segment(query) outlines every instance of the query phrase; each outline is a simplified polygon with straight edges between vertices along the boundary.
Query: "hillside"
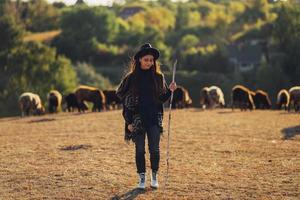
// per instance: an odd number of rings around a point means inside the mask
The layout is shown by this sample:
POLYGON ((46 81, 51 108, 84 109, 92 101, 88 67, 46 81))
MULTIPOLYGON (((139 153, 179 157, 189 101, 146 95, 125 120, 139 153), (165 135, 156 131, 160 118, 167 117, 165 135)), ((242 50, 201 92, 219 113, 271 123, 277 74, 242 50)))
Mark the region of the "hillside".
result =
MULTIPOLYGON (((182 199, 299 199, 300 149, 300 114, 289 114, 282 111, 261 111, 245 112, 226 110, 203 111, 195 109, 173 111, 171 127, 171 143, 169 180, 163 197, 162 189, 153 190, 148 187, 146 191, 142 193, 134 190, 137 180, 134 159, 134 146, 126 144, 123 140, 123 121, 120 111, 81 114, 75 113, 66 113, 24 118, 17 117, 0 119, 0 150, 1 154, 0 167, 0 199, 134 199, 182 199)), ((166 168, 165 160, 167 139, 166 135, 161 142, 161 156, 160 185, 163 186, 163 178, 166 168)), ((149 158, 147 149, 147 169, 149 169, 149 158)), ((168 126, 165 119, 164 127, 168 126)), ((168 112, 165 112, 167 120, 168 112)))
POLYGON ((28 42, 32 41, 43 42, 49 42, 54 38, 58 36, 61 32, 61 30, 54 30, 52 31, 43 32, 39 33, 35 33, 28 35, 23 38, 23 41, 28 42))

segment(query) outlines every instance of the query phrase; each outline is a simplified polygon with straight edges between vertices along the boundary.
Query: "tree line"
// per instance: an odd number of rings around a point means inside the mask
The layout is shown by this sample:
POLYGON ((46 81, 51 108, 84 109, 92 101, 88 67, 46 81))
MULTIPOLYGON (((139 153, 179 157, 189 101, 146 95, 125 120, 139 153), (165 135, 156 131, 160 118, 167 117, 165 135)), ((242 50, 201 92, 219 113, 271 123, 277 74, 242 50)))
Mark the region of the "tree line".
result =
POLYGON ((192 97, 198 97, 199 90, 202 86, 216 84, 228 92, 234 84, 243 84, 252 88, 260 88, 275 94, 279 89, 299 84, 300 67, 297 59, 300 55, 300 6, 294 2, 272 3, 266 0, 256 0, 244 2, 236 0, 191 0, 185 3, 173 2, 169 0, 143 1, 128 0, 121 3, 114 3, 111 7, 101 6, 90 7, 82 3, 71 6, 67 6, 62 3, 49 4, 43 0, 15 1, 3 0, 0 5, 0 108, 2 113, 9 113, 16 109, 17 96, 25 91, 34 91, 44 98, 50 89, 57 89, 63 93, 72 91, 80 84, 87 84, 104 89, 115 86, 119 80, 119 76, 115 76, 115 72, 122 74, 122 70, 130 58, 142 43, 149 42, 160 50, 162 55, 160 61, 164 70, 168 70, 175 58, 179 60, 178 82, 191 89, 192 97), (250 72, 237 74, 236 67, 230 60, 228 47, 233 44, 242 44, 254 40, 260 41, 263 51, 263 56, 259 66, 250 72), (60 29, 60 33, 48 42, 24 41, 26 35, 60 29), (109 68, 104 74, 104 66, 109 68))

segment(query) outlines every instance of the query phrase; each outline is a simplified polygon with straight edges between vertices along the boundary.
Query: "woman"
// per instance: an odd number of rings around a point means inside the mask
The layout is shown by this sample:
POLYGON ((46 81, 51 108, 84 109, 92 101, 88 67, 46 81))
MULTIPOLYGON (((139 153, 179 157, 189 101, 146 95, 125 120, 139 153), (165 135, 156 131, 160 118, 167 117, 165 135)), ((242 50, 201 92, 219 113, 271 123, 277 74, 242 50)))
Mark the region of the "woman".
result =
POLYGON ((158 188, 158 183, 157 174, 159 167, 160 153, 159 148, 160 136, 162 132, 163 107, 163 103, 168 100, 171 94, 177 87, 175 82, 172 82, 169 87, 165 81, 164 77, 160 70, 157 60, 160 54, 158 50, 154 48, 148 43, 141 46, 140 50, 135 54, 130 66, 130 70, 129 72, 122 81, 116 93, 123 103, 123 116, 125 120, 125 140, 132 140, 135 144, 135 153, 137 172, 139 175, 139 180, 138 189, 145 189, 146 185, 145 152, 145 137, 147 136, 150 155, 150 160, 152 172, 151 175, 151 187, 158 188))

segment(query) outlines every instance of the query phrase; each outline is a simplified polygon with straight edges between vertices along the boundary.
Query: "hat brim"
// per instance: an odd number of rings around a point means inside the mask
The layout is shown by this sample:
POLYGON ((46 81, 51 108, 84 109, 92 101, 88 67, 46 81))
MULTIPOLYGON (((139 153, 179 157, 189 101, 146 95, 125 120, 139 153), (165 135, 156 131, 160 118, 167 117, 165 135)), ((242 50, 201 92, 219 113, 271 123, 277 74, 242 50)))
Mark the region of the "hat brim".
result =
POLYGON ((134 56, 134 59, 137 59, 142 57, 146 55, 152 55, 156 61, 156 59, 158 59, 160 54, 158 50, 154 48, 147 48, 139 50, 134 56))

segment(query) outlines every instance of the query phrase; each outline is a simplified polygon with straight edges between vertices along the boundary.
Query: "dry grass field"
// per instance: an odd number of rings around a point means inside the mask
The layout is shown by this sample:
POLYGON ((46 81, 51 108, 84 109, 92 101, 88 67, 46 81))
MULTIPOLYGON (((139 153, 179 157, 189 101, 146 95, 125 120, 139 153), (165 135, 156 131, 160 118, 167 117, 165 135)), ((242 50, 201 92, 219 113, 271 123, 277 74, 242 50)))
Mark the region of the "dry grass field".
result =
MULTIPOLYGON (((122 199, 257 199, 284 199, 293 200, 300 199, 300 114, 292 113, 288 114, 283 111, 261 111, 245 112, 226 110, 202 111, 198 109, 172 111, 170 151, 170 163, 169 178, 164 195, 162 189, 153 190, 148 187, 145 191, 134 190, 137 180, 134 158, 134 145, 125 143, 123 139, 123 121, 120 110, 100 113, 88 113, 84 114, 70 113, 23 118, 17 117, 0 119, 0 199, 105 199, 117 200, 122 199)), ((161 141, 161 152, 160 185, 163 186, 166 167, 166 149, 167 139, 166 134, 161 141)), ((164 127, 167 127, 168 112, 165 112, 165 118, 164 127)), ((149 155, 147 150, 147 169, 149 169, 149 155)))

